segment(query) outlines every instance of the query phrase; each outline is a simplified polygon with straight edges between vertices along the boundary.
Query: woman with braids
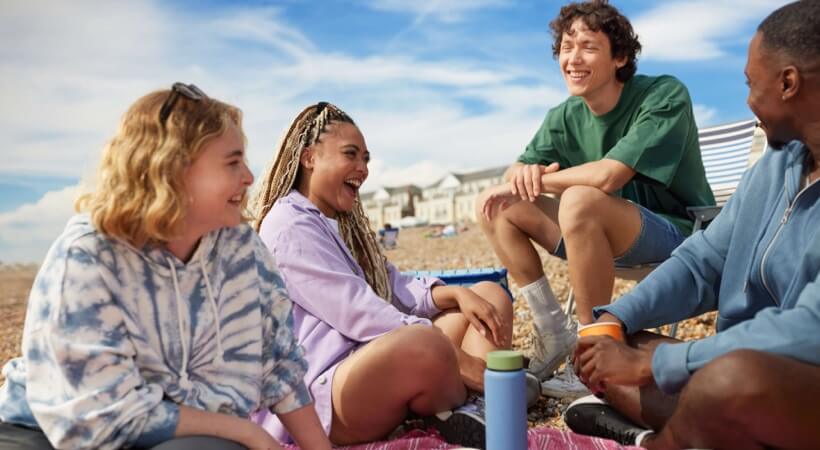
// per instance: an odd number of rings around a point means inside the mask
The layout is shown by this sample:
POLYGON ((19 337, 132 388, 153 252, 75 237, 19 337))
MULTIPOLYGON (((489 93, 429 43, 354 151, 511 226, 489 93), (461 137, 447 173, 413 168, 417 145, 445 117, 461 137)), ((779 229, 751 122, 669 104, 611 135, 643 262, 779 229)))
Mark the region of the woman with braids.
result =
POLYGON ((266 247, 245 220, 246 191, 254 178, 246 166, 240 109, 208 97, 195 86, 176 82, 172 88, 147 94, 134 103, 123 118, 119 130, 102 154, 96 190, 78 198, 76 214, 50 249, 31 289, 20 356, 4 366, 5 383, 0 387, 0 450, 152 448, 156 450, 276 450, 282 447, 263 429, 246 418, 261 407, 278 415, 303 449, 330 449, 302 378, 307 365, 292 329, 292 307, 266 247))
MULTIPOLYGON (((469 389, 482 392, 486 352, 511 345, 512 313, 510 298, 499 285, 485 282, 469 288, 445 285, 438 279, 418 279, 402 274, 383 257, 358 198, 358 190, 368 175, 369 153, 362 134, 349 116, 335 106, 324 102, 305 108, 292 123, 255 199, 257 229, 274 256, 294 304, 294 323, 299 342, 304 346, 309 365, 305 380, 314 397, 319 417, 334 444, 351 444, 384 438, 411 413, 428 416, 463 405, 469 389)), ((430 419, 447 439, 463 445, 483 445, 483 420, 473 408, 462 408, 440 420, 430 419)), ((289 439, 277 418, 264 412, 255 419, 282 441, 289 439)))

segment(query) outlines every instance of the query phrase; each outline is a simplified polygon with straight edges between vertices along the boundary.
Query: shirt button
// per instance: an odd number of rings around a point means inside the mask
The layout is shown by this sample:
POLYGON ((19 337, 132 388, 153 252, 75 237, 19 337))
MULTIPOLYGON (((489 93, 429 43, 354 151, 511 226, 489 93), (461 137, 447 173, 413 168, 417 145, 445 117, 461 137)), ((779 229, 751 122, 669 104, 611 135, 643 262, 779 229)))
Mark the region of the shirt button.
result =
POLYGON ((319 383, 323 385, 326 384, 327 380, 325 376, 321 376, 318 380, 319 383))

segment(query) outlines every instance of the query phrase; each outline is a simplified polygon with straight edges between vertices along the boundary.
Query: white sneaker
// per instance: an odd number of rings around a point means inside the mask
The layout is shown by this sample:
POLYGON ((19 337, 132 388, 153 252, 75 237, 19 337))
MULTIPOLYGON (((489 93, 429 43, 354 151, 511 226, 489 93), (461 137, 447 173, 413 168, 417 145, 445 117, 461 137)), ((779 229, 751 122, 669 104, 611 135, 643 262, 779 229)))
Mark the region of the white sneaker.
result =
POLYGON ((572 365, 568 363, 563 370, 551 378, 542 383, 542 394, 548 396, 556 398, 564 398, 575 399, 586 396, 591 395, 591 391, 585 386, 575 374, 572 365))
POLYGON ((531 337, 534 353, 527 370, 542 381, 549 379, 560 365, 574 350, 577 339, 577 329, 574 322, 569 327, 564 329, 560 334, 548 333, 539 333, 536 327, 536 333, 531 337))

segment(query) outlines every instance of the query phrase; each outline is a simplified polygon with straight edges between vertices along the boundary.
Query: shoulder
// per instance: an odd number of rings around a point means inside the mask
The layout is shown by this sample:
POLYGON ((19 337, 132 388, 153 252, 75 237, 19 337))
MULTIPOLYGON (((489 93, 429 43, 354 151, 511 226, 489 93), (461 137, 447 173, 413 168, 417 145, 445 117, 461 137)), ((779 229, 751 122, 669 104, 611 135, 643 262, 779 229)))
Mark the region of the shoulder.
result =
POLYGON ((323 229, 323 219, 314 209, 292 201, 288 201, 284 198, 276 202, 261 223, 259 233, 263 241, 272 249, 283 243, 315 236, 323 229))
POLYGON ((79 214, 72 217, 61 234, 56 240, 49 251, 46 262, 57 260, 73 260, 86 263, 96 262, 100 261, 103 254, 108 254, 113 257, 114 251, 118 246, 114 240, 106 236, 95 228, 87 214, 79 214))
POLYGON ((638 93, 643 93, 644 98, 653 99, 665 99, 689 102, 689 93, 684 83, 677 78, 671 75, 648 76, 644 75, 635 75, 631 81, 632 88, 638 93))

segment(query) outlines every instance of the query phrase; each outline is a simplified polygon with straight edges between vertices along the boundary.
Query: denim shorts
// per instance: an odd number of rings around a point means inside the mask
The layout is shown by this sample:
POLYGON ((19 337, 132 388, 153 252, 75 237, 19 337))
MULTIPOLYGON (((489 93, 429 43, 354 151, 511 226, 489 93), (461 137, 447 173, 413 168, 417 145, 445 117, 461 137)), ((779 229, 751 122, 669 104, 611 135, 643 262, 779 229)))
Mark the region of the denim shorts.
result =
MULTIPOLYGON (((663 217, 651 211, 640 205, 633 203, 639 210, 641 217, 641 229, 639 235, 633 244, 625 253, 614 260, 616 267, 629 267, 644 264, 659 263, 669 258, 673 250, 683 242, 686 238, 675 225, 663 217)), ((566 260, 566 253, 563 239, 562 237, 552 255, 566 260)))

